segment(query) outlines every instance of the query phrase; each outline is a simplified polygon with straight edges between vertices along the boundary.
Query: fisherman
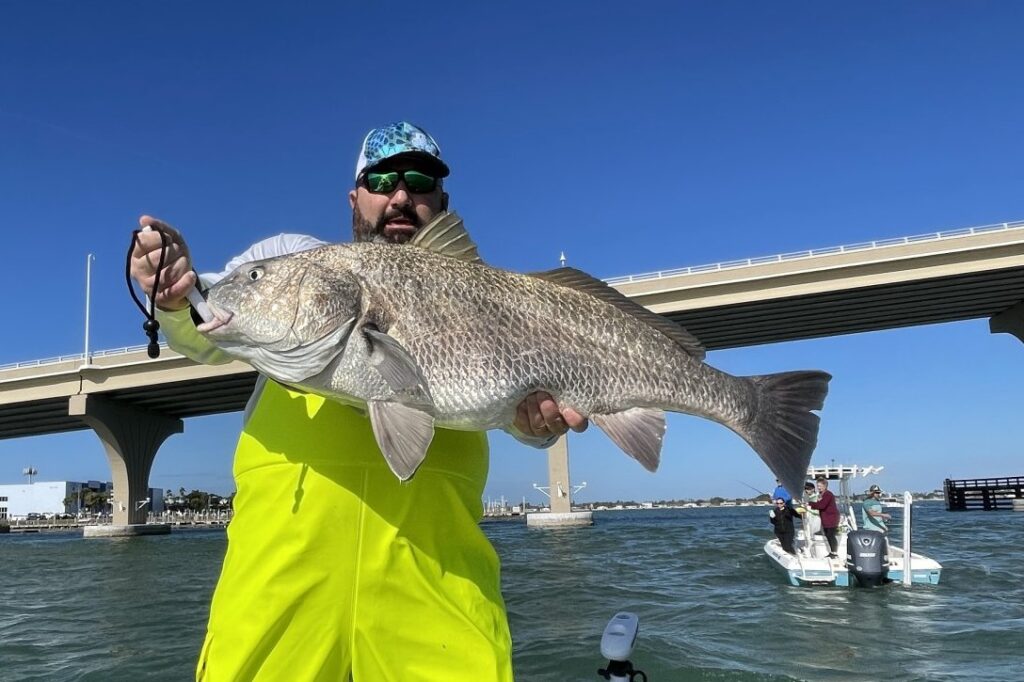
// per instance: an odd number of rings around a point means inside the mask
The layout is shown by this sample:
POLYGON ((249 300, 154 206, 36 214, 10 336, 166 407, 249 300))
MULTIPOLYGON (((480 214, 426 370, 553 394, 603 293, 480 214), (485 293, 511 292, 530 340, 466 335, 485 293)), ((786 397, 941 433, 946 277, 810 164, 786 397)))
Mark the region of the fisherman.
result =
POLYGON ((809 508, 819 511, 823 532, 828 542, 830 550, 829 557, 836 558, 838 549, 837 530, 840 520, 840 515, 834 494, 828 490, 828 479, 819 476, 816 480, 816 485, 819 497, 817 501, 808 503, 809 508))
POLYGON ((774 528, 774 532, 783 550, 790 554, 795 554, 794 543, 795 534, 794 519, 798 514, 791 505, 781 497, 775 497, 774 506, 769 512, 769 518, 774 528))
MULTIPOLYGON (((368 418, 358 410, 260 378, 246 409, 233 467, 237 491, 225 560, 211 605, 207 634, 196 672, 197 680, 263 679, 268 680, 512 680, 511 647, 497 555, 479 527, 488 462, 486 434, 438 429, 424 462, 413 479, 401 484, 380 454, 368 418)), ((442 180, 450 174, 435 140, 421 128, 405 121, 369 131, 360 148, 350 200, 354 241, 404 243, 449 204, 442 180)), ((139 225, 159 227, 170 239, 156 300, 159 322, 172 348, 202 363, 219 364, 231 360, 198 333, 185 296, 196 283, 190 252, 181 234, 154 218, 143 216, 139 225)), ((518 407, 514 436, 531 445, 546 448, 569 429, 583 431, 588 422, 570 408, 560 412, 552 396, 540 391, 527 397, 518 407)), ((207 287, 243 263, 317 247, 324 243, 309 236, 282 235, 258 243, 228 263, 224 273, 201 278, 207 287)), ((131 274, 151 296, 161 246, 158 232, 141 232, 132 255, 131 274)))
POLYGON ((883 508, 880 499, 882 493, 881 488, 877 485, 871 485, 867 492, 867 496, 862 504, 862 526, 864 530, 869 530, 884 533, 888 530, 885 522, 891 519, 891 515, 883 512, 883 508))

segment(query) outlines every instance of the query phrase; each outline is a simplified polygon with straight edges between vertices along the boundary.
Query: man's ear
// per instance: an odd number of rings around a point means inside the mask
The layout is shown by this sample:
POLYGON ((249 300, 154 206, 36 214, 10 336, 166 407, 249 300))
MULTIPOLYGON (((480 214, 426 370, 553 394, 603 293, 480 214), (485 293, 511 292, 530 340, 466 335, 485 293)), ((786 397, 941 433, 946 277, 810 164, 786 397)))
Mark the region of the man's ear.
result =
POLYGON ((357 190, 353 189, 348 193, 348 197, 350 204, 350 208, 354 209, 356 204, 357 190))
POLYGON ((442 192, 441 201, 440 207, 442 211, 447 211, 449 203, 449 196, 446 192, 442 192))

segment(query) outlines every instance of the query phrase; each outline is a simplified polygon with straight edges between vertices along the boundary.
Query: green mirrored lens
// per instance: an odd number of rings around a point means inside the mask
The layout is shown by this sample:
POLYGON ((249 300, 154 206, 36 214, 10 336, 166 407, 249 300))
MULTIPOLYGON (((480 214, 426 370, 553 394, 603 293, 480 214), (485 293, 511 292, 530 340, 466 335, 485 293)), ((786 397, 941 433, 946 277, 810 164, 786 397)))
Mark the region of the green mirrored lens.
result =
POLYGON ((435 178, 415 170, 408 170, 404 172, 404 180, 408 188, 411 192, 418 193, 428 192, 433 190, 436 182, 435 178))
POLYGON ((399 173, 395 172, 381 173, 372 173, 367 173, 366 180, 367 186, 370 191, 384 193, 393 191, 397 186, 399 177, 399 173))

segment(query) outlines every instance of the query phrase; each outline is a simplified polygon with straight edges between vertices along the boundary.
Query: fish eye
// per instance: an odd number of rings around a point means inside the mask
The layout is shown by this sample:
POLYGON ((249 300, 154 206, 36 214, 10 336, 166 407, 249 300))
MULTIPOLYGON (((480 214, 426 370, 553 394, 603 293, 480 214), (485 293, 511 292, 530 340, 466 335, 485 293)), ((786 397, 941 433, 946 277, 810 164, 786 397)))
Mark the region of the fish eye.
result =
POLYGON ((252 281, 256 281, 260 279, 263 275, 264 271, 262 267, 254 267, 248 271, 247 276, 252 281))

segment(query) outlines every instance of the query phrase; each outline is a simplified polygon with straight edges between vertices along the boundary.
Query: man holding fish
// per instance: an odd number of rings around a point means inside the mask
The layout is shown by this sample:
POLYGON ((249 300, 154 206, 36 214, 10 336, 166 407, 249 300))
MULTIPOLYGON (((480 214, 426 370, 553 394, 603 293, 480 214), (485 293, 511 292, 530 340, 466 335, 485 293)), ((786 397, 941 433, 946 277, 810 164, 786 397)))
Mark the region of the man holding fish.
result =
MULTIPOLYGON (((226 558, 212 602, 207 635, 197 669, 197 680, 247 679, 458 680, 512 680, 511 646, 496 554, 479 527, 481 500, 488 469, 487 439, 482 432, 437 429, 414 479, 399 481, 381 456, 370 421, 362 410, 286 386, 262 375, 247 408, 233 466, 237 489, 226 558)), ((354 241, 404 244, 448 206, 442 180, 450 174, 436 142, 423 130, 405 121, 369 131, 361 147, 350 200, 354 241)), ((156 298, 159 321, 172 348, 202 363, 219 364, 233 360, 198 331, 186 295, 198 284, 188 246, 179 232, 152 217, 142 216, 140 226, 161 229, 170 240, 156 298)), ((547 392, 532 392, 519 403, 511 432, 522 441, 543 448, 570 428, 582 432, 588 421, 571 408, 561 409, 547 392)), ((223 273, 202 278, 206 287, 248 262, 324 246, 321 241, 302 235, 282 235, 259 243, 229 263, 223 273)), ((156 230, 139 233, 130 273, 151 296, 162 243, 156 230)))

